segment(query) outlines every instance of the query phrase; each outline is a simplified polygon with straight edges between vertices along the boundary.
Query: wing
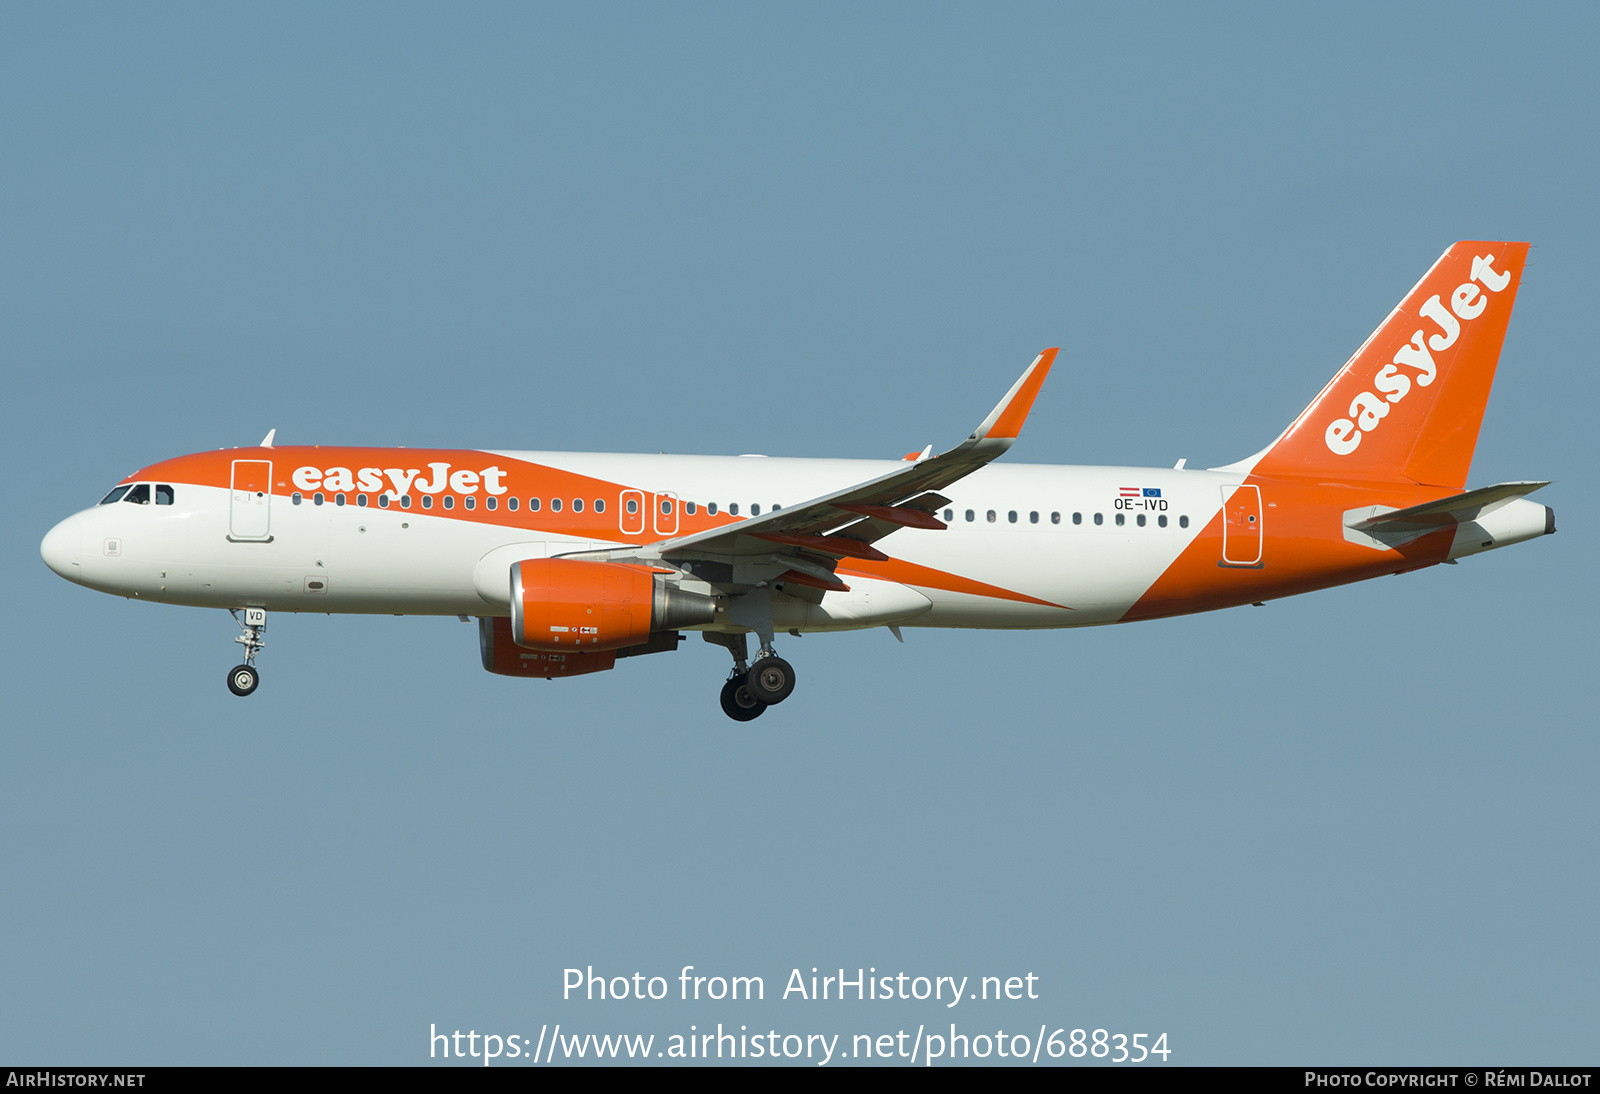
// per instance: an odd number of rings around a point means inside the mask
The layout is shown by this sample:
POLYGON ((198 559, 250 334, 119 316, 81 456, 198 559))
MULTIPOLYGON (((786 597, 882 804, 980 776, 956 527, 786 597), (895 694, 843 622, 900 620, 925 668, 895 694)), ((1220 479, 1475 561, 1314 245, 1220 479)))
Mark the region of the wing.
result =
MULTIPOLYGON (((950 500, 938 492, 980 468, 1007 451, 1018 435, 1059 350, 1051 348, 1038 355, 1001 401, 965 441, 946 452, 932 456, 930 446, 920 456, 886 475, 739 523, 665 541, 629 553, 639 560, 683 564, 706 558, 722 564, 771 559, 770 568, 787 583, 823 590, 848 590, 832 573, 840 558, 880 560, 888 557, 871 544, 904 527, 943 531, 947 527, 934 513, 950 500)), ((607 552, 611 560, 622 560, 622 551, 607 552)), ((733 583, 746 584, 729 574, 733 583)))

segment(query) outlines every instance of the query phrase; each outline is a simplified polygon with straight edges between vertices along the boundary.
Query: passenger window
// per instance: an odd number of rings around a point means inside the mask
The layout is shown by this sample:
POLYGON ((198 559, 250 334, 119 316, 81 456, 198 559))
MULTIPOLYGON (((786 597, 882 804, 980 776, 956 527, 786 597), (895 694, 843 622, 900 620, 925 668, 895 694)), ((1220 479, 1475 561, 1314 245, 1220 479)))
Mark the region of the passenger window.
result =
POLYGON ((1125 514, 1120 512, 1115 514, 1115 522, 1117 526, 1125 526, 1125 514))
POLYGON ((1179 517, 1179 524, 1180 528, 1187 528, 1189 525, 1189 518, 1185 515, 1179 517))
MULTIPOLYGON (((475 498, 470 495, 464 497, 463 502, 464 509, 473 510, 476 506, 475 498)), ((492 502, 493 498, 487 499, 492 502)))
POLYGON ((782 508, 781 505, 775 503, 770 507, 773 512, 779 511, 782 508))
POLYGON ((572 511, 576 513, 581 513, 584 509, 584 501, 580 498, 572 500, 572 511))
POLYGON ((1030 511, 1029 517, 1030 523, 1036 524, 1039 523, 1039 513, 1036 511, 1030 511))
POLYGON ((660 510, 663 515, 670 515, 673 511, 673 504, 671 500, 667 499, 663 499, 660 504, 660 510))
POLYGON ((1081 525, 1082 521, 1082 516, 1081 512, 1074 512, 1072 516, 1072 523, 1075 525, 1081 525))
POLYGON ((342 492, 334 496, 335 505, 341 507, 346 504, 346 497, 342 492))
POLYGON ((1158 516, 1158 526, 1164 528, 1168 526, 1168 520, 1167 516, 1163 514, 1158 516))
POLYGON ((732 515, 738 516, 739 511, 739 507, 737 503, 730 503, 728 511, 732 515))
POLYGON ((174 504, 174 491, 172 486, 167 484, 157 484, 155 491, 155 503, 158 505, 170 505, 174 504))
POLYGON ((990 523, 995 523, 997 519, 996 511, 992 510, 988 510, 986 513, 986 520, 990 523))
POLYGON ((443 498, 443 507, 448 510, 454 508, 454 500, 453 495, 446 494, 443 498))
POLYGON ((324 505, 324 495, 319 491, 314 494, 313 499, 313 503, 318 506, 324 505))
MULTIPOLYGON (((488 496, 485 500, 485 505, 486 509, 492 511, 498 509, 498 502, 496 498, 492 496, 488 496)), ((468 498, 468 507, 472 509, 472 499, 468 498)))
POLYGON ((388 494, 380 494, 378 501, 380 508, 388 508, 390 505, 390 498, 388 494))
POLYGON ((358 507, 367 507, 369 502, 368 495, 364 493, 357 494, 357 503, 358 507))
POLYGON ((291 493, 291 500, 293 505, 299 505, 302 503, 303 497, 299 491, 291 493))
POLYGON ((1147 522, 1145 514, 1142 513, 1137 515, 1136 522, 1139 527, 1145 527, 1147 522))
POLYGON ((407 494, 400 497, 400 503, 402 508, 409 509, 412 503, 410 495, 407 494))
MULTIPOLYGON (((760 515, 761 509, 760 504, 752 504, 751 509, 751 515, 756 516, 760 515)), ((668 510, 664 507, 664 513, 668 510)))
POLYGON ((1099 513, 1095 513, 1093 519, 1094 524, 1098 526, 1103 524, 1103 514, 1099 513))
POLYGON ((519 499, 515 496, 508 498, 507 507, 509 511, 517 511, 519 507, 519 499))
POLYGON ((424 494, 421 499, 422 508, 427 509, 432 509, 433 499, 431 495, 424 494))
POLYGON ((971 509, 967 509, 965 512, 965 520, 972 523, 975 519, 975 512, 971 509))
POLYGON ((1008 523, 1017 523, 1018 519, 1018 512, 1013 510, 1008 512, 1008 523))
POLYGON ((1053 511, 1051 514, 1051 523, 1055 525, 1059 525, 1061 521, 1061 515, 1059 511, 1053 511))
POLYGON ((638 501, 630 498, 626 504, 626 510, 628 514, 636 514, 639 508, 638 501))
POLYGON ((697 504, 691 501, 685 503, 685 510, 686 514, 692 516, 696 514, 697 510, 697 504))
POLYGON ((943 518, 947 523, 954 521, 954 511, 948 508, 944 510, 943 518))
MULTIPOLYGON (((708 514, 713 516, 718 514, 718 503, 713 502, 708 504, 707 509, 708 514)), ((630 512, 634 511, 631 508, 630 512)))
POLYGON ((562 499, 558 498, 552 498, 550 505, 552 512, 560 512, 562 509, 562 499))
POLYGON ((123 485, 114 488, 105 496, 99 504, 103 505, 110 504, 120 501, 125 494, 131 489, 131 486, 123 485))

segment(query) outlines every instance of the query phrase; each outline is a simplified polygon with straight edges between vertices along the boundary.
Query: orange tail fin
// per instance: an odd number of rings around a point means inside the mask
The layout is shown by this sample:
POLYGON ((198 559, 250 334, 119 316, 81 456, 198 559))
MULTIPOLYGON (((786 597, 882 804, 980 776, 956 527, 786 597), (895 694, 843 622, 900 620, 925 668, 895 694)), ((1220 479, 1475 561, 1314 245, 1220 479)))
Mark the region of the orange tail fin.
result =
POLYGON ((1253 468, 1256 474, 1318 474, 1350 479, 1402 480, 1457 489, 1464 487, 1528 250, 1528 243, 1465 241, 1456 243, 1439 260, 1253 468))

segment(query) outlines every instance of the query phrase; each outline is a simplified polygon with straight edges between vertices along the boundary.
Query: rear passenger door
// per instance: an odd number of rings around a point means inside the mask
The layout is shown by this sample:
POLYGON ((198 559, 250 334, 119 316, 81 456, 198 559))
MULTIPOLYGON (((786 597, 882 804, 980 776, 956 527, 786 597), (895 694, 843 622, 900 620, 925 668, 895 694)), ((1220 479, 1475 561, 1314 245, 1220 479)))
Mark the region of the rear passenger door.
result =
POLYGON ((1225 565, 1254 566, 1261 564, 1263 551, 1262 509, 1259 485, 1244 484, 1234 488, 1223 488, 1225 498, 1223 506, 1223 561, 1225 565))

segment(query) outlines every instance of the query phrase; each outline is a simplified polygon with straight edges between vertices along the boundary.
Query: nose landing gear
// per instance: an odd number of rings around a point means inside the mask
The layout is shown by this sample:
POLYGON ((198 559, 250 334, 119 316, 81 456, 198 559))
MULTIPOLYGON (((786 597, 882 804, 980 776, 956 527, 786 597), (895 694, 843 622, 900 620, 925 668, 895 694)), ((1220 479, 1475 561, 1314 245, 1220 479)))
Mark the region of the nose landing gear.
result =
POLYGON ((265 646, 262 636, 266 622, 265 608, 244 608, 242 621, 238 609, 228 609, 243 633, 235 638, 235 642, 242 644, 245 648, 245 658, 243 663, 229 670, 227 681, 228 688, 234 695, 242 697, 252 694, 259 684, 259 673, 255 666, 256 657, 265 646))

